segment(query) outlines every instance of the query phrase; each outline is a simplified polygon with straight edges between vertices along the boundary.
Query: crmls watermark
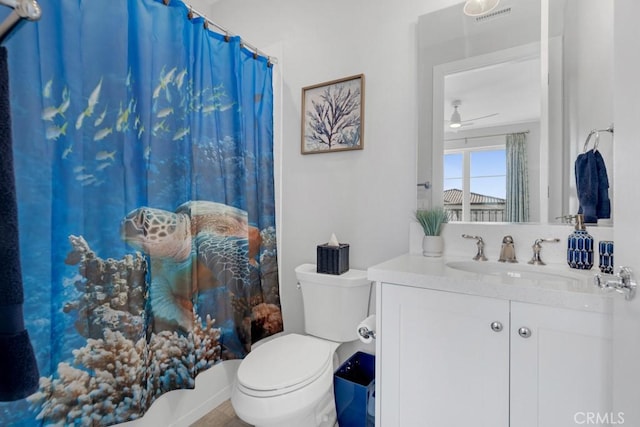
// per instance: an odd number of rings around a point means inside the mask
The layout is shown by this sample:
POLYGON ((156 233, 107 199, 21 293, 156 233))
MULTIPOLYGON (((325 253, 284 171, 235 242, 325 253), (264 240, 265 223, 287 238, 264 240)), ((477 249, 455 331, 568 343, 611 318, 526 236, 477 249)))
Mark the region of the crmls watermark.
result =
POLYGON ((615 413, 611 412, 606 413, 594 412, 576 412, 574 415, 574 420, 575 424, 580 425, 586 425, 609 426, 620 425, 624 424, 624 413, 622 412, 615 413))

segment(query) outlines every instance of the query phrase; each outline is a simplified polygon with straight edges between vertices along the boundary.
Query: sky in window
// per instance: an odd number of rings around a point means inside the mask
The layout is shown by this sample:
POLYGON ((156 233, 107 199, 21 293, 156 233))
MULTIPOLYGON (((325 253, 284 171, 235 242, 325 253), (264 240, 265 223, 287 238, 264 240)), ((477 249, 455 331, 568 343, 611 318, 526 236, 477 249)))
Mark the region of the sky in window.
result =
MULTIPOLYGON (((506 154, 504 149, 498 150, 480 150, 471 152, 470 170, 471 192, 494 197, 505 198, 506 194, 506 154)), ((462 189, 463 183, 463 153, 444 154, 444 190, 453 189, 462 189)))

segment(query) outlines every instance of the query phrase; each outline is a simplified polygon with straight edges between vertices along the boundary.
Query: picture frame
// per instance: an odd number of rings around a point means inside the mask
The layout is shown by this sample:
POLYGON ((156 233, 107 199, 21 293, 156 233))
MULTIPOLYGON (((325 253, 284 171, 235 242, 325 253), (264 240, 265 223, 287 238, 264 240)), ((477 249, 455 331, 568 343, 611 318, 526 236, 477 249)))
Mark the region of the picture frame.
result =
POLYGON ((365 77, 363 73, 302 88, 301 154, 311 154, 355 150, 362 150, 364 146, 364 101, 365 77))

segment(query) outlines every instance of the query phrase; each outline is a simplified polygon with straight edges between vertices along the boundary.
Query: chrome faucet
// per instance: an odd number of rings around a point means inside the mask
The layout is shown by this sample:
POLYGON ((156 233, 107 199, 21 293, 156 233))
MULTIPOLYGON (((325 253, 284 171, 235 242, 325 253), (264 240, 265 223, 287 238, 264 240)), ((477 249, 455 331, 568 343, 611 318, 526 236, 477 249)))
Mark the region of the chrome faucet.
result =
POLYGON ((517 263, 514 243, 513 236, 507 235, 503 237, 501 249, 500 254, 498 261, 501 262, 517 263))
POLYGON ((487 259, 485 255, 484 254, 484 242, 481 236, 474 236, 465 234, 461 234, 463 238, 475 239, 476 241, 477 249, 477 253, 473 258, 473 260, 478 261, 487 261, 487 259))
POLYGON ((527 263, 537 265, 547 265, 540 259, 540 253, 542 248, 541 243, 544 242, 558 242, 561 240, 558 238, 550 238, 544 239, 540 238, 535 240, 534 244, 532 247, 533 251, 533 255, 532 259, 527 263))

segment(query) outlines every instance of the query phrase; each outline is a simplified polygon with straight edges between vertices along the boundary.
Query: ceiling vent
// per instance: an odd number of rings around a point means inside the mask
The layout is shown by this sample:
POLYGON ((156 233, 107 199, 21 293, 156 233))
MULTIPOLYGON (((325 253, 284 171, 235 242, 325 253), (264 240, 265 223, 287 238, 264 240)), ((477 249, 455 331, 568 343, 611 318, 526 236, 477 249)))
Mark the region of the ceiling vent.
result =
POLYGON ((475 20, 478 23, 486 22, 501 17, 505 16, 511 13, 511 7, 508 7, 498 10, 476 17, 475 20))

